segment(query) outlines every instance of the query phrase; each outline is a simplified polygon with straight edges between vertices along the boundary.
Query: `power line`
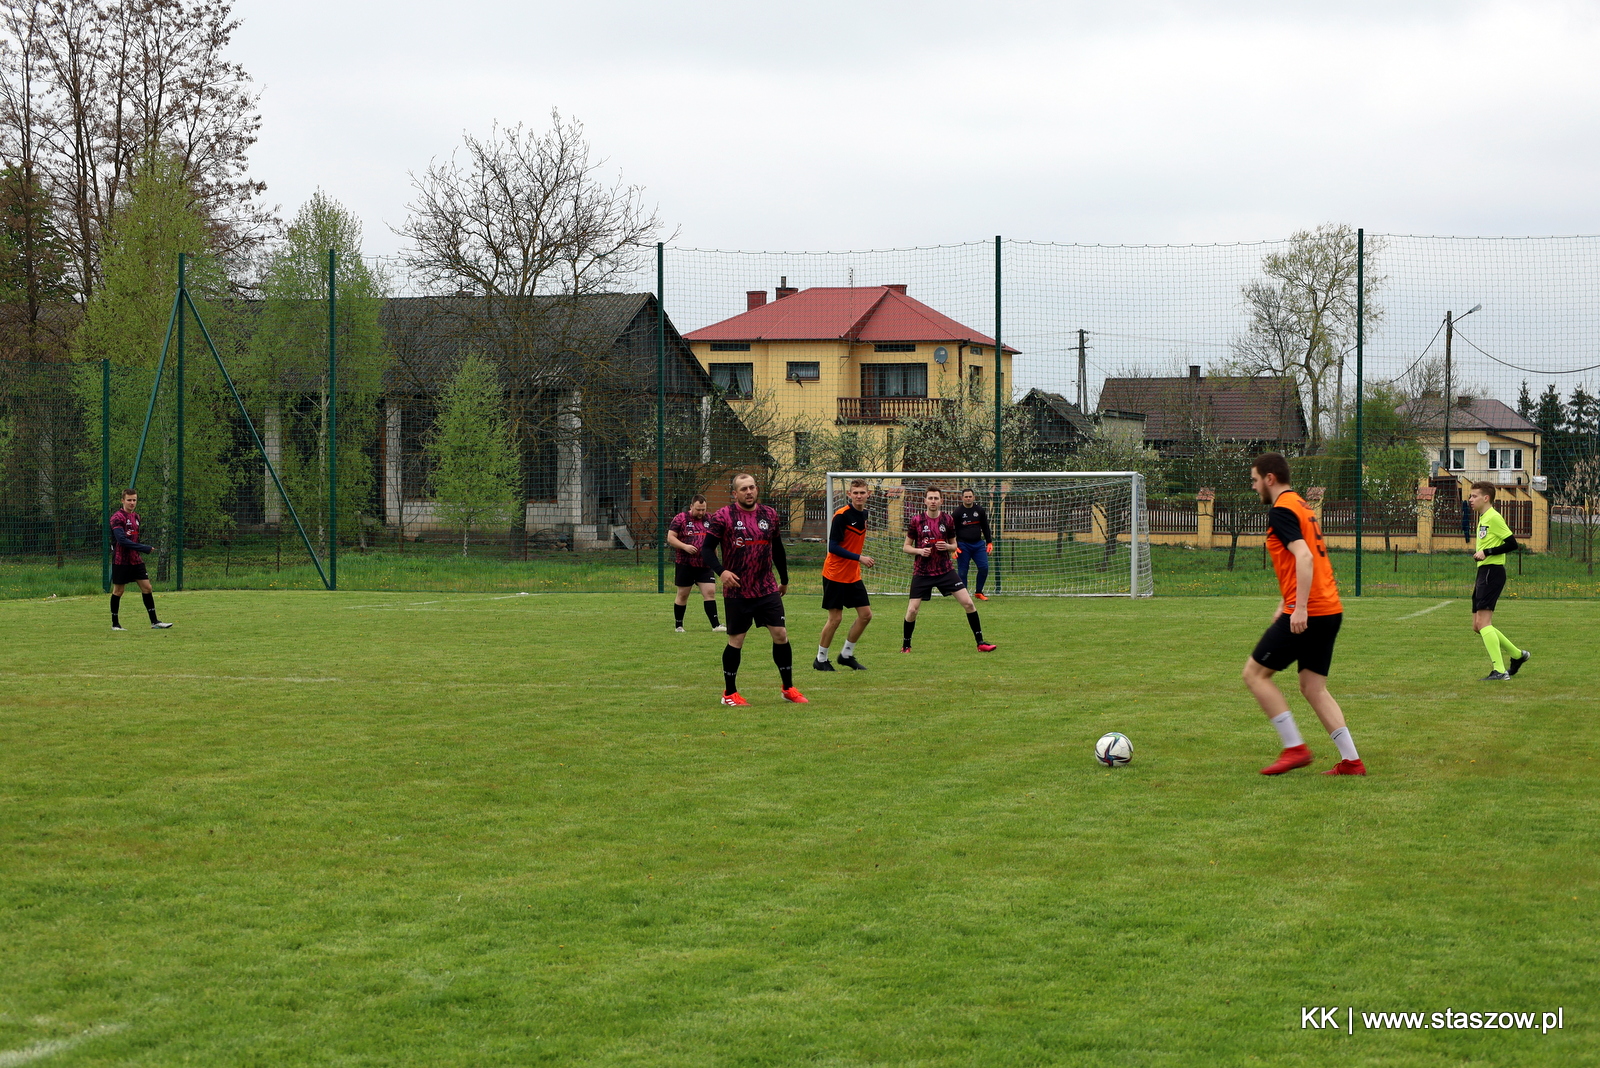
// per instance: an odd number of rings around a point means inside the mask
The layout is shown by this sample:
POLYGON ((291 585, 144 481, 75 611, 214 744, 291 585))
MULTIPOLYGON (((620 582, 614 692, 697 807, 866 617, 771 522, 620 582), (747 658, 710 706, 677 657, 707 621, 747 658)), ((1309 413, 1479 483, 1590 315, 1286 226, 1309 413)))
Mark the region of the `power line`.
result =
POLYGON ((1528 373, 1549 376, 1576 374, 1583 373, 1600 368, 1600 364, 1569 370, 1550 370, 1527 368, 1499 358, 1489 353, 1460 333, 1457 328, 1455 335, 1485 356, 1499 364, 1528 373))

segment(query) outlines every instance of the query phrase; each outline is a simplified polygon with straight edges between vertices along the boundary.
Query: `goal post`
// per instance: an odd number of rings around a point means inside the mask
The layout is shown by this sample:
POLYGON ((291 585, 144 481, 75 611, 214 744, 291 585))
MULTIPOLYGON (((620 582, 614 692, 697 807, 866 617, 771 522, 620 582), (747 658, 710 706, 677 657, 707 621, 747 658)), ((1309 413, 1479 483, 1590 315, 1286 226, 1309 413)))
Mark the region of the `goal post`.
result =
MULTIPOLYGON (((824 539, 834 511, 848 503, 846 495, 852 480, 863 480, 871 491, 867 504, 869 519, 864 553, 875 558, 876 566, 862 571, 870 593, 906 595, 910 587, 911 557, 903 549, 907 520, 923 511, 926 489, 937 486, 943 496, 943 510, 953 514, 961 502, 961 491, 971 489, 988 514, 993 540, 987 593, 1017 596, 1152 596, 1153 587, 1144 481, 1138 472, 827 472, 824 539)), ((968 573, 969 586, 976 584, 976 573, 968 573)))

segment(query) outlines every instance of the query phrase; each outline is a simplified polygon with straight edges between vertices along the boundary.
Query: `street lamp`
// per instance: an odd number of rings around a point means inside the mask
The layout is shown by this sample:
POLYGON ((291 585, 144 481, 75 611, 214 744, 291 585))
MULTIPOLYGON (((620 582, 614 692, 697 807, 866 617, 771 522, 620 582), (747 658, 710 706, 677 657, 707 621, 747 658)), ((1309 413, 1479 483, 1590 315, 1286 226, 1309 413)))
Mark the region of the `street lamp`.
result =
POLYGON ((1444 409, 1442 465, 1447 472, 1453 470, 1450 434, 1450 416, 1453 403, 1451 378, 1452 366, 1452 347, 1454 323, 1481 310, 1483 305, 1479 302, 1461 316, 1455 317, 1447 310, 1445 321, 1445 335, 1446 339, 1445 356, 1444 387, 1443 391, 1444 409))

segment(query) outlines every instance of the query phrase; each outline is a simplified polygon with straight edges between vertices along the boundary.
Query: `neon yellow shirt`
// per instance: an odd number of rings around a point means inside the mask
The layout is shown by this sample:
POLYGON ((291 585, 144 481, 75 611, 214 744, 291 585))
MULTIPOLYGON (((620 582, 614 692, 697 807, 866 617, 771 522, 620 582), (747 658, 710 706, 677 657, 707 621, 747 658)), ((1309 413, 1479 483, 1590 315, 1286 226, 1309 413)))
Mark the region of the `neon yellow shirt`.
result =
MULTIPOLYGON (((1490 506, 1478 518, 1476 547, 1479 552, 1498 547, 1513 535, 1499 512, 1490 506)), ((1488 556, 1477 562, 1478 566, 1493 565, 1505 565, 1505 555, 1488 556)))

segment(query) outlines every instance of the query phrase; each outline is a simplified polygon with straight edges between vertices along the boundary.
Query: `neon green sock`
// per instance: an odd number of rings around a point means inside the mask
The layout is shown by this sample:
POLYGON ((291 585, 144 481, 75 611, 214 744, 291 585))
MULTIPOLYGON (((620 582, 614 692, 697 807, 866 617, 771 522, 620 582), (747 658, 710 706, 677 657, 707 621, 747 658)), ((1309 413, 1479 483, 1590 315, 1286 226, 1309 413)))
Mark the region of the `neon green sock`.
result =
POLYGON ((1508 663, 1512 660, 1520 658, 1522 654, 1522 649, 1513 643, 1501 632, 1495 628, 1505 659, 1508 663))
POLYGON ((1493 626, 1483 627, 1479 634, 1489 654, 1495 672, 1505 673, 1506 670, 1501 646, 1502 638, 1498 631, 1493 626))

